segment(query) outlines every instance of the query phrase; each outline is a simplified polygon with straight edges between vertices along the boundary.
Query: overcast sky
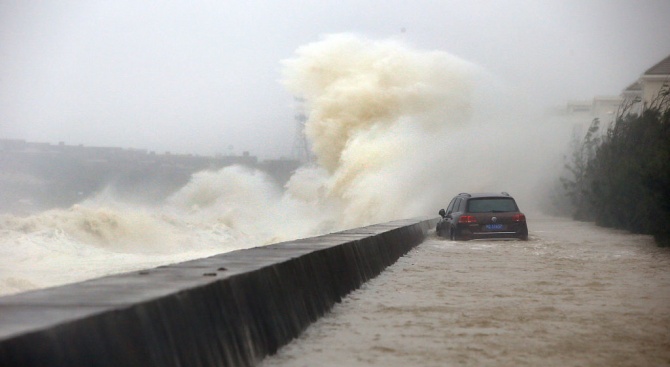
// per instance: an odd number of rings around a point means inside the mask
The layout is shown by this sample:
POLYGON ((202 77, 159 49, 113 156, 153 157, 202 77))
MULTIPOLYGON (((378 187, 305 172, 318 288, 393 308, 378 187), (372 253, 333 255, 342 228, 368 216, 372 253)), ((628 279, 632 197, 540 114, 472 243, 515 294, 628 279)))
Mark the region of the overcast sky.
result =
POLYGON ((94 146, 114 146, 204 155, 249 152, 262 158, 290 156, 295 132, 292 96, 280 85, 282 60, 292 57, 299 46, 320 40, 325 34, 351 32, 373 39, 396 38, 417 49, 446 51, 482 66, 512 88, 524 92, 545 106, 564 105, 568 100, 589 99, 597 95, 617 95, 647 69, 670 54, 670 0, 618 0, 402 1, 397 0, 281 1, 178 1, 162 2, 129 0, 47 1, 4 0, 0 2, 0 138, 94 146))

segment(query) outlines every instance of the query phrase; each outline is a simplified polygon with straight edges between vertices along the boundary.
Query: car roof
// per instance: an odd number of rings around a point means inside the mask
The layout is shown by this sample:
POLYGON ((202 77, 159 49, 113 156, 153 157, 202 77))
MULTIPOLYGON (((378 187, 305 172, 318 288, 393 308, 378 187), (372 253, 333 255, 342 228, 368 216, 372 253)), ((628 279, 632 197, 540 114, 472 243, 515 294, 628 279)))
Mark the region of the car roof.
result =
POLYGON ((470 198, 482 198, 486 197, 499 198, 513 198, 506 192, 501 192, 499 193, 460 193, 458 196, 470 198))

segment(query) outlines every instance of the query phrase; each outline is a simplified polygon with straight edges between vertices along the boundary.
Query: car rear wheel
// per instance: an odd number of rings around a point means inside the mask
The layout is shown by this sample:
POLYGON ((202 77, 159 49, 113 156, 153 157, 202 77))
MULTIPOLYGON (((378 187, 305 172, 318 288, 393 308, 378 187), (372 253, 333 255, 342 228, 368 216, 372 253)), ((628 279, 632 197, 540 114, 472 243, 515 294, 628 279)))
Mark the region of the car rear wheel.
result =
POLYGON ((451 228, 449 232, 450 234, 450 240, 455 241, 457 240, 455 230, 455 228, 451 228))
POLYGON ((521 231, 519 238, 520 240, 527 241, 528 239, 528 231, 526 227, 525 229, 521 231))

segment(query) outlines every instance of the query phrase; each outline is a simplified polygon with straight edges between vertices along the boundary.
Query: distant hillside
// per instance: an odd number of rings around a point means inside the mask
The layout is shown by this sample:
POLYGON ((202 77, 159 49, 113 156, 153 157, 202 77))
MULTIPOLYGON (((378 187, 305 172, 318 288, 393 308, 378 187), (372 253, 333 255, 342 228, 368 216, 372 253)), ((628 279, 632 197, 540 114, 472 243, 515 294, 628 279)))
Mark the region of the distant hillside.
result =
POLYGON ((214 170, 236 164, 263 170, 276 180, 279 185, 283 186, 300 164, 297 160, 280 159, 258 162, 258 158, 246 152, 239 156, 220 156, 210 157, 190 155, 158 154, 141 150, 103 147, 70 146, 63 144, 54 145, 43 143, 32 143, 21 140, 0 139, 0 213, 12 212, 22 214, 57 207, 70 206, 104 189, 109 189, 121 198, 144 202, 153 202, 161 200, 186 184, 193 173, 204 170, 214 170))

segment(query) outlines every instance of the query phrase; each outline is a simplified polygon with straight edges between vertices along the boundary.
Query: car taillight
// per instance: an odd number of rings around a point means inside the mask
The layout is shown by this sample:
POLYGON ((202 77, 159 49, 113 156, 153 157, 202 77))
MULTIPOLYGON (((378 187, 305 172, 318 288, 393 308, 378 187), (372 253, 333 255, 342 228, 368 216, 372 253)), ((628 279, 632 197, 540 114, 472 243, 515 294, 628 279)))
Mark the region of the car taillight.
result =
POLYGON ((516 214, 512 216, 512 221, 515 222, 525 222, 526 220, 526 218, 524 214, 516 214))
POLYGON ((475 217, 474 216, 464 215, 459 218, 459 223, 477 223, 477 221, 475 217))

